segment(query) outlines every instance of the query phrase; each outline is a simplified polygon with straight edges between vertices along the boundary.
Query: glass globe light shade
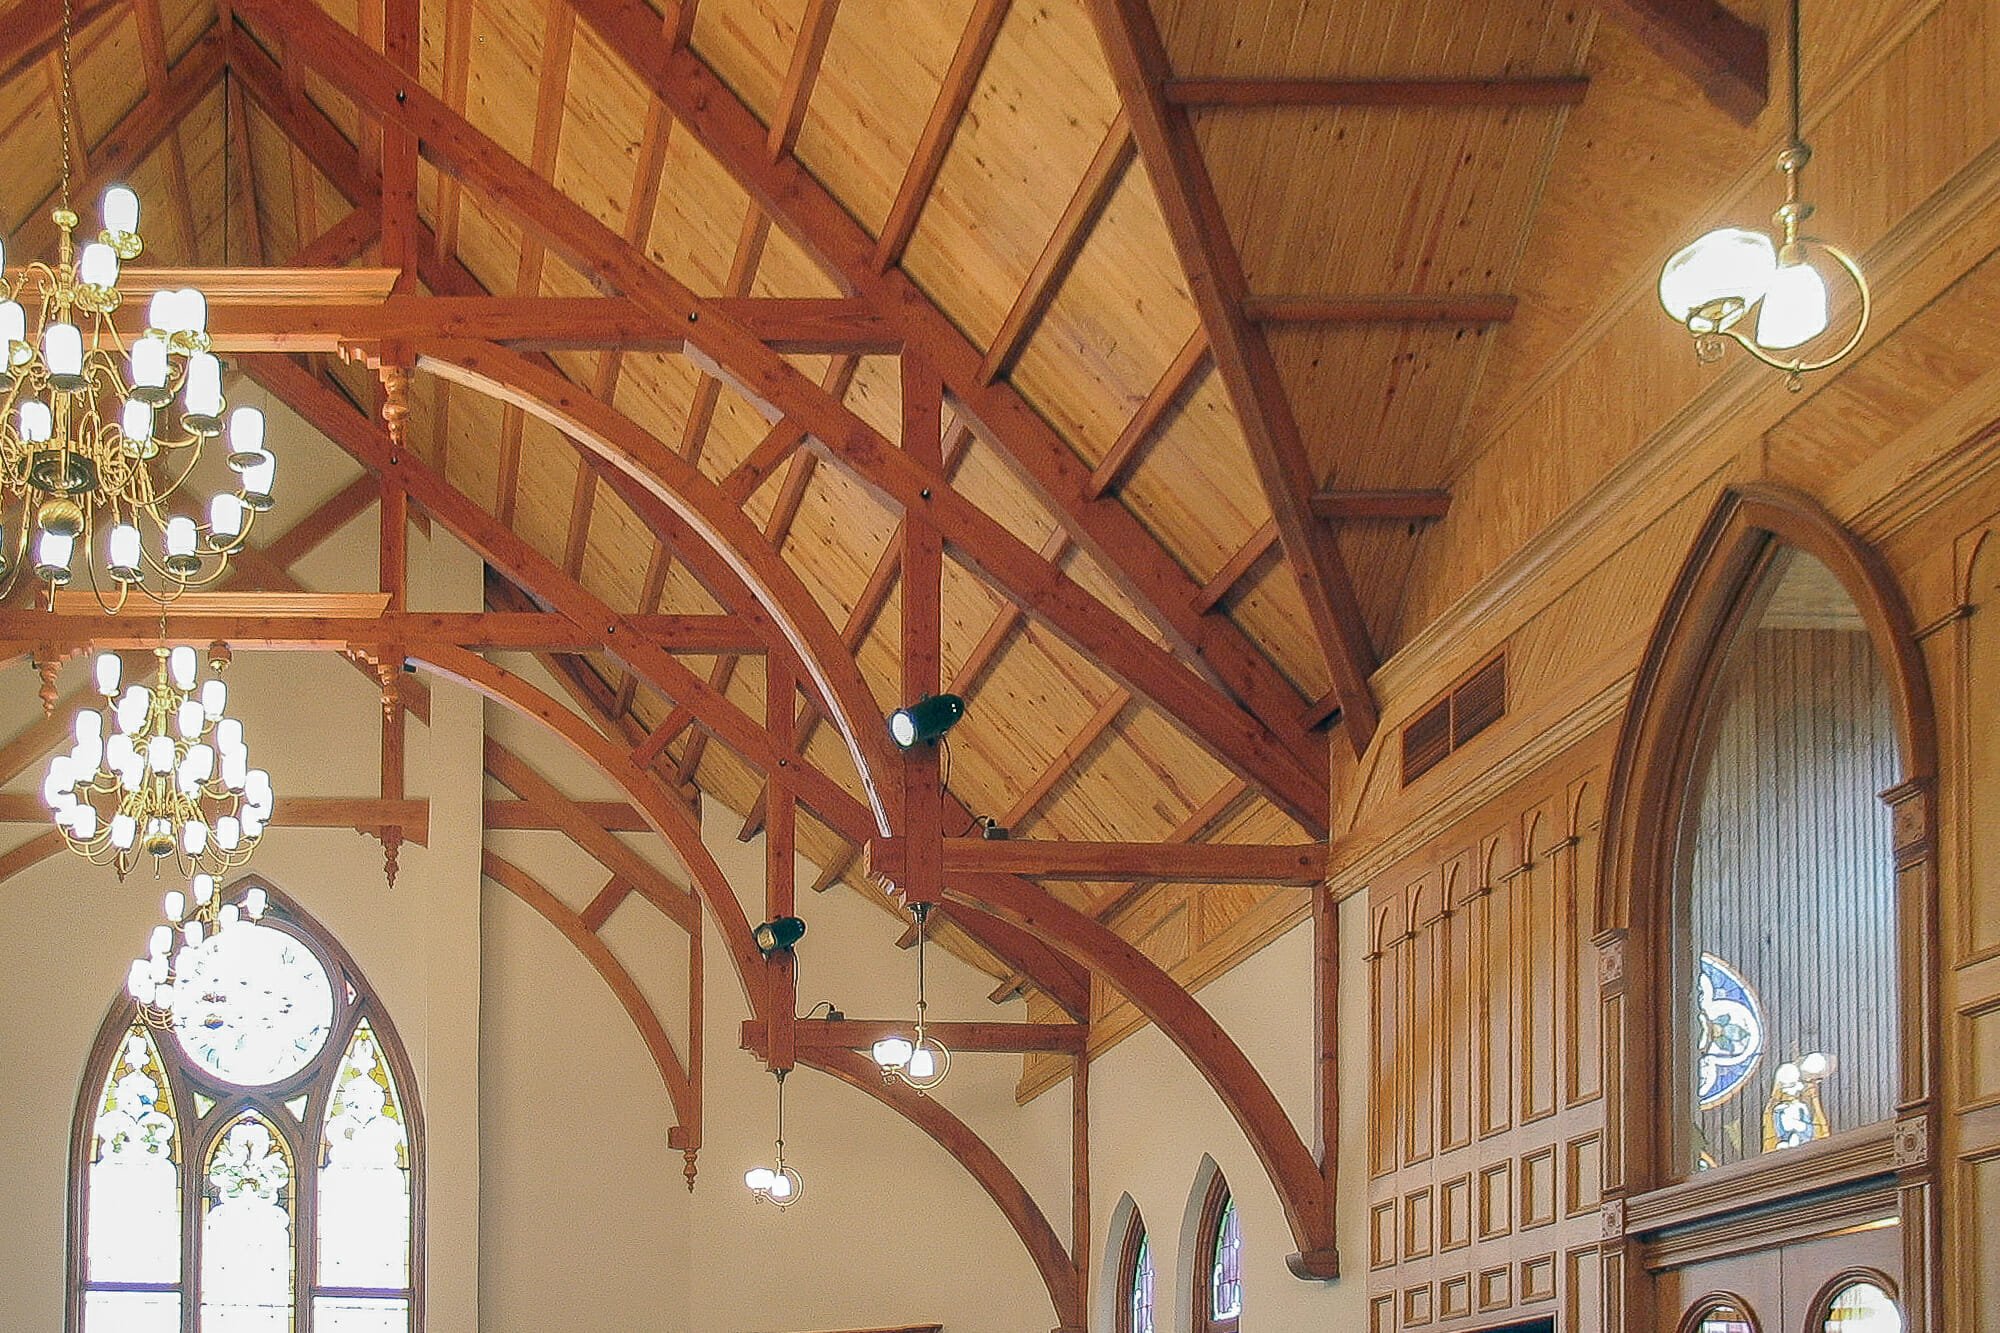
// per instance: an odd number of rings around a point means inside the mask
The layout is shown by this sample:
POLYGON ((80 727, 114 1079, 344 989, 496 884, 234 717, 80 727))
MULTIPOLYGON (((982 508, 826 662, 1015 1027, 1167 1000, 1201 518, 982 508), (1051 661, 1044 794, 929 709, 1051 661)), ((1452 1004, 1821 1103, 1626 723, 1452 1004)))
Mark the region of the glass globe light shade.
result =
POLYGON ((9 300, 0 303, 0 339, 11 345, 25 342, 25 310, 17 301, 9 300))
POLYGON ((914 1043, 900 1036, 891 1036, 875 1042, 871 1049, 871 1054, 876 1063, 887 1073, 898 1072, 908 1065, 915 1050, 914 1043))
POLYGON ((197 288, 190 287, 180 289, 177 294, 177 305, 182 329, 192 333, 204 331, 206 327, 206 303, 204 294, 197 288))
POLYGON ((223 681, 218 678, 212 678, 202 684, 199 698, 205 715, 212 721, 220 718, 226 705, 226 687, 223 681))
POLYGON ((252 886, 246 892, 244 902, 244 911, 253 922, 261 918, 268 906, 268 896, 266 890, 259 886, 252 886))
POLYGON ((215 495, 211 500, 209 514, 210 544, 217 549, 233 546, 242 533, 244 507, 241 500, 234 494, 223 492, 215 495))
POLYGON ((150 457, 156 450, 153 445, 154 409, 136 396, 127 399, 122 410, 120 420, 120 433, 126 453, 139 458, 150 457))
POLYGON ((907 1072, 910 1078, 916 1080, 926 1080, 935 1076, 937 1069, 937 1061, 934 1053, 928 1044, 915 1048, 909 1060, 907 1072))
POLYGON ((21 403, 18 415, 19 433, 23 441, 30 444, 47 442, 52 434, 53 418, 48 404, 37 399, 28 399, 21 403))
POLYGON ((773 1201, 782 1202, 790 1199, 795 1191, 794 1182, 789 1174, 782 1172, 774 1173, 768 1192, 773 1201))
POLYGON ((244 748, 242 723, 236 718, 222 718, 217 723, 215 730, 214 743, 218 751, 226 757, 233 752, 242 752, 244 748))
POLYGON ((1811 265, 1802 261, 1778 265, 1760 308, 1755 337, 1757 343, 1765 348, 1780 350, 1798 346, 1820 335, 1828 326, 1828 294, 1824 279, 1811 265))
MULTIPOLYGON (((122 659, 114 652, 105 651, 99 654, 94 663, 95 682, 100 693, 108 699, 117 693, 122 673, 122 659)), ((134 534, 136 539, 136 528, 134 534)))
POLYGON ((74 389, 82 384, 83 348, 81 333, 76 325, 63 321, 54 321, 46 326, 43 333, 42 351, 44 362, 52 381, 59 389, 74 389))
POLYGON ((149 335, 136 340, 132 346, 130 356, 130 372, 134 394, 156 406, 165 400, 168 375, 168 347, 161 338, 149 335))
POLYGON ((66 533, 56 533, 43 530, 38 537, 36 560, 38 573, 54 582, 66 582, 73 553, 74 537, 66 533))
POLYGON ((78 803, 70 810, 70 826, 73 834, 80 840, 89 841, 96 836, 98 829, 98 816, 96 810, 88 804, 78 803))
POLYGON ((768 1167, 756 1166, 745 1173, 745 1184, 751 1191, 759 1193, 769 1192, 775 1173, 768 1167))
POLYGON ((240 923, 241 915, 239 907, 235 904, 225 904, 219 909, 217 917, 219 929, 225 929, 232 928, 240 923))
POLYGON ((146 961, 142 959, 135 959, 128 968, 127 985, 128 993, 135 999, 139 999, 143 991, 150 986, 146 961))
POLYGON ((198 737, 205 724, 205 715, 198 698, 188 697, 183 700, 179 706, 177 717, 178 731, 183 740, 192 740, 198 737))
POLYGON ((173 932, 170 927, 163 925, 153 927, 149 941, 149 951, 152 957, 164 957, 173 946, 173 932))
MULTIPOLYGON (((219 423, 225 407, 221 383, 220 364, 211 353, 201 352, 189 356, 183 390, 187 417, 201 418, 200 425, 211 430, 219 423)), ((197 424, 190 420, 190 426, 197 424)))
POLYGON ((197 920, 190 920, 183 924, 182 930, 183 938, 189 946, 199 946, 204 936, 204 930, 201 922, 197 920))
POLYGON ((175 747, 171 738, 164 735, 155 735, 149 739, 146 749, 146 764, 155 773, 167 773, 175 767, 175 747))
POLYGON ((198 820, 190 819, 183 826, 181 842, 183 851, 190 856, 198 856, 206 849, 208 838, 208 830, 206 825, 198 820))
POLYGON ((233 750, 220 750, 221 758, 221 774, 224 785, 233 791, 242 791, 247 778, 247 755, 241 748, 233 750))
POLYGON ((215 887, 213 875, 202 871, 191 878, 191 888, 196 904, 205 906, 214 896, 215 887))
POLYGON ((268 450, 262 452, 242 470, 244 494, 249 497, 269 497, 272 493, 275 471, 275 457, 268 450))
POLYGON ((103 743, 101 738, 94 735, 84 740, 80 740, 71 752, 73 771, 77 773, 80 779, 86 779, 97 772, 101 764, 103 753, 103 743))
POLYGON ((106 190, 101 202, 101 214, 104 230, 116 234, 132 234, 138 231, 140 207, 136 193, 127 186, 115 185, 106 190))
POLYGON ((74 804, 75 798, 72 789, 73 784, 67 784, 62 781, 62 775, 52 769, 45 777, 42 794, 46 806, 53 812, 61 814, 74 804))
POLYGON ((179 890, 170 890, 165 894, 163 904, 165 913, 171 921, 178 923, 185 914, 186 901, 184 893, 179 890))
POLYGON ((178 305, 176 294, 172 289, 162 289, 155 292, 151 298, 148 306, 147 325, 150 333, 170 334, 177 331, 178 305))
POLYGON ((73 733, 78 743, 90 740, 101 740, 103 722, 102 715, 95 710, 80 710, 74 722, 73 733))
POLYGON ((215 838, 218 845, 224 852, 234 852, 241 843, 241 822, 234 816, 221 816, 217 821, 215 838))
MULTIPOLYGON (((169 518, 165 532, 165 544, 168 557, 188 557, 193 555, 196 541, 196 528, 192 519, 184 515, 177 515, 169 518)), ((176 674, 176 685, 183 689, 191 687, 192 674, 184 684, 176 674)))
POLYGON ((1786 1062, 1779 1065, 1774 1074, 1774 1082, 1781 1088, 1796 1085, 1802 1082, 1799 1064, 1792 1062, 1786 1062))
POLYGON ((1830 1059, 1825 1053, 1813 1052, 1802 1057, 1798 1063, 1801 1073, 1808 1079, 1823 1079, 1830 1070, 1830 1059))
POLYGON ((153 1003, 153 1007, 170 1012, 174 1008, 176 997, 176 988, 173 982, 164 982, 155 988, 153 1003))
POLYGON ((78 259, 77 276, 82 284, 93 287, 110 288, 116 286, 119 269, 118 257, 110 245, 100 242, 94 242, 84 246, 78 259))
POLYGON ((1698 333, 1716 332, 1729 326, 1766 293, 1777 265, 1775 247, 1767 234, 1740 228, 1723 228, 1709 232, 1675 254, 1662 269, 1658 291, 1662 305, 1672 317, 1698 333), (1738 303, 1732 311, 1711 311, 1722 302, 1738 303))
POLYGON ((229 423, 229 439, 232 457, 230 462, 240 470, 250 461, 248 456, 264 452, 265 420, 261 410, 253 406, 241 406, 232 411, 229 423), (237 466, 240 458, 242 465, 237 466))
POLYGON ((112 846, 120 850, 127 850, 132 846, 137 834, 136 822, 132 816, 120 812, 111 819, 109 830, 109 838, 112 846))
POLYGON ((129 733, 119 732, 108 738, 105 744, 105 766, 114 771, 122 770, 130 764, 136 756, 129 733))
MULTIPOLYGON (((124 582, 137 580, 141 558, 140 534, 135 525, 122 523, 113 527, 108 542, 107 565, 114 577, 124 582)), ((107 693, 115 692, 117 685, 115 669, 107 693)), ((104 688, 101 676, 99 688, 104 688)))

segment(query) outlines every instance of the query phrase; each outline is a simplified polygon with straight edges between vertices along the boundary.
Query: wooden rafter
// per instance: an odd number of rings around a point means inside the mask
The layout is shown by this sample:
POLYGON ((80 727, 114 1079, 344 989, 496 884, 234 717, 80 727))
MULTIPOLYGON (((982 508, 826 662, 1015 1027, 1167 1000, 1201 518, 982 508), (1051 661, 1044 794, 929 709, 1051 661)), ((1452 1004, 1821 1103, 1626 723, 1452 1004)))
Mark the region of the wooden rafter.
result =
POLYGON ((1266 520, 1197 591, 1196 603, 1204 611, 1219 605, 1278 544, 1278 533, 1275 520, 1266 520))
POLYGON ((922 345, 941 370, 949 396, 1139 609, 1163 630, 1173 647, 1241 702, 1293 756, 1315 768, 1324 758, 1324 742, 1296 730, 1299 693, 1238 625, 1226 618, 1205 616, 1193 609, 1194 584, 1178 562, 1123 504, 1113 499, 1087 500, 1083 488, 1089 471, 1066 440, 1005 379, 989 381, 980 374, 985 355, 899 267, 881 273, 874 265, 875 242, 824 186, 792 158, 772 164, 762 152, 763 126, 702 59, 663 40, 650 13, 616 0, 572 0, 578 11, 750 194, 792 237, 857 294, 902 323, 906 341, 922 345))
POLYGON ((1377 661, 1351 580, 1335 544, 1309 520, 1308 499, 1314 484, 1312 468, 1283 380, 1264 334, 1246 313, 1247 281, 1187 109, 1167 103, 1162 88, 1172 72, 1147 0, 1089 0, 1088 6, 1141 153, 1154 180, 1167 227, 1191 287, 1219 371, 1229 391, 1272 511, 1281 545, 1296 575, 1311 627, 1341 700, 1345 729, 1357 754, 1366 751, 1379 717, 1368 679, 1377 661))
POLYGON ((800 133, 839 9, 839 0, 807 0, 778 102, 778 107, 767 136, 767 151, 774 160, 792 153, 800 133))
POLYGON ((1584 76, 1392 79, 1388 78, 1360 79, 1269 77, 1238 77, 1172 78, 1162 88, 1167 103, 1190 107, 1456 107, 1573 106, 1582 102, 1590 82, 1584 76))
POLYGON ((1181 405, 1212 360, 1205 330, 1198 324, 1115 442, 1095 466, 1086 485, 1086 492, 1093 500, 1117 488, 1144 449, 1156 439, 1166 419, 1181 405))
POLYGON ((1601 0, 1600 8, 1630 31, 1659 57, 1693 81, 1712 102, 1742 125, 1753 123, 1768 101, 1770 56, 1767 33, 1735 15, 1716 0, 1601 0))
POLYGON ((878 270, 885 270, 899 263, 917 226, 1000 31, 1011 10, 1013 0, 976 0, 915 150, 877 240, 874 261, 878 270))
MULTIPOLYGON (((1090 1031, 1086 1024, 934 1021, 926 1023, 926 1031, 956 1053, 982 1053, 1081 1052, 1090 1031)), ((910 1032, 909 1021, 846 1018, 797 1020, 795 1037, 799 1051, 863 1051, 881 1038, 910 1032)), ((765 1023, 750 1019, 741 1026, 742 1047, 761 1053, 770 1037, 765 1023)))
MULTIPOLYGON (((942 839, 942 870, 948 876, 972 873, 1001 873, 1036 880, 1099 881, 1137 876, 1152 882, 1309 886, 1325 882, 1327 845, 1320 843, 1293 845, 997 839, 974 837, 942 839)), ((921 849, 914 838, 874 838, 867 846, 867 870, 872 876, 901 886, 921 849)))
MULTIPOLYGON (((150 89, 128 113, 91 147, 90 168, 73 181, 71 195, 81 213, 102 190, 132 174, 161 144, 170 142, 178 126, 219 81, 225 64, 221 40, 213 35, 203 38, 174 67, 163 89, 150 89)), ((50 214, 57 196, 53 192, 37 204, 13 236, 8 237, 9 253, 19 259, 52 257, 57 234, 50 214)))
POLYGON ((1443 490, 1322 490, 1310 498, 1311 513, 1322 519, 1341 521, 1373 520, 1414 521, 1442 519, 1450 508, 1450 495, 1443 490))
POLYGON ((1239 302, 1245 319, 1259 324, 1452 324, 1485 325, 1511 321, 1517 306, 1516 298, 1506 295, 1244 295, 1239 302))
MULTIPOLYGON (((0 85, 4 85, 54 54, 60 44, 63 0, 22 0, 0 16, 0 85)), ((73 13, 73 30, 81 37, 103 15, 122 6, 125 0, 77 0, 73 13)))
MULTIPOLYGON (((405 644, 416 650, 440 644, 481 651, 581 652, 601 649, 612 624, 641 635, 665 651, 683 653, 762 652, 757 630, 728 615, 635 615, 588 625, 554 612, 439 613, 386 610, 373 617, 290 612, 270 605, 247 606, 243 611, 172 610, 163 619, 150 608, 134 606, 130 614, 107 618, 93 604, 87 614, 0 608, 0 646, 42 644, 60 648, 139 648, 158 643, 163 623, 170 638, 184 642, 223 642, 242 650, 341 651, 373 650, 405 644)), ((219 593, 214 599, 227 603, 235 594, 219 593)))
POLYGON ((1055 228, 988 347, 979 367, 979 382, 985 385, 1009 374, 1035 332, 1082 251, 1083 245, 1112 199, 1136 153, 1127 118, 1121 111, 1113 120, 1055 228))

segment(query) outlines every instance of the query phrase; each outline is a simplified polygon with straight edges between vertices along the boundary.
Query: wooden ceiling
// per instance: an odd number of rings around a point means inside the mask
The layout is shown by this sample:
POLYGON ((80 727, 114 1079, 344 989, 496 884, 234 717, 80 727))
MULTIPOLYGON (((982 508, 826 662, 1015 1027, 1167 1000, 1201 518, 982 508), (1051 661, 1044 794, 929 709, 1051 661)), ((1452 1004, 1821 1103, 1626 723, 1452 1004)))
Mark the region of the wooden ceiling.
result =
MULTIPOLYGON (((894 317, 945 381, 944 471, 965 522, 946 527, 941 675, 971 706, 951 739, 948 782, 964 809, 1040 839, 1291 843, 1324 835, 1328 744, 1367 746, 1379 711, 1368 672, 1420 626, 1403 623, 1405 583, 1425 525, 1444 519, 1473 421, 1534 368, 1508 334, 1517 317, 1545 347, 1551 326, 1520 300, 1588 308, 1549 262, 1551 166, 1583 151, 1562 141, 1573 115, 1613 125, 1669 96, 1713 143, 1761 106, 1764 53, 1759 31, 1715 4, 1619 0, 1605 81, 1596 10, 1544 0, 1492 0, 1471 12, 1409 0, 1156 0, 682 0, 649 10, 635 0, 78 1, 78 197, 125 178, 142 194, 152 256, 166 264, 408 264, 414 286, 443 295, 598 296, 613 269, 695 297, 842 298, 894 317), (340 34, 409 69, 441 109, 421 134, 367 97, 340 34)), ((722 487, 836 625, 883 710, 900 701, 902 512, 879 477, 682 354, 612 347, 549 351, 559 373, 722 487)), ((449 484, 615 612, 724 611, 689 540, 561 433, 515 405, 421 374, 411 394, 410 444, 449 484)), ((607 653, 556 657, 582 706, 669 776, 762 823, 765 771, 607 653)), ((11 257, 47 252, 58 143, 52 3, 23 0, 1 13, 0 158, 11 257)), ((784 358, 890 442, 903 436, 899 358, 845 352, 784 358)), ((753 718, 765 715, 764 657, 682 653, 679 659, 753 718)), ((801 692, 799 745, 810 762, 861 795, 847 747, 801 692)), ((799 850, 868 893, 854 844, 807 814, 799 850)), ((1115 923, 1149 890, 1145 880, 1064 885, 1067 901, 1115 923)), ((371 410, 379 393, 366 365, 317 357, 310 374, 371 410)), ((1005 979, 1016 969, 960 936, 957 946, 1005 979)), ((498 576, 490 600, 516 610, 530 599, 498 576)), ((1658 228, 1642 228, 1618 260, 1643 260, 1658 228)), ((1246 885, 1210 898, 1249 904, 1276 890, 1246 885)))

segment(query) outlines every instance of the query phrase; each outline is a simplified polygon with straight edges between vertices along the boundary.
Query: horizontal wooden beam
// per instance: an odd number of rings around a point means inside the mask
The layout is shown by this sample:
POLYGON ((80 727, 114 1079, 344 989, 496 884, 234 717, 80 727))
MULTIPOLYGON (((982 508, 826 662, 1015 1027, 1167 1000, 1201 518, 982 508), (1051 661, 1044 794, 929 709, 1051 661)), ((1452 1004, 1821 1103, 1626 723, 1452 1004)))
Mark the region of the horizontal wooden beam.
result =
MULTIPOLYGON (((926 1032, 955 1053, 970 1052, 987 1053, 1082 1052, 1088 1039, 1089 1027, 1083 1023, 983 1022, 926 1022, 926 1032)), ((799 1051, 828 1050, 868 1050, 874 1042, 888 1036, 911 1036, 915 1025, 909 1020, 843 1019, 799 1019, 795 1026, 795 1043, 799 1051)), ((743 1049, 762 1053, 766 1039, 766 1024, 753 1020, 742 1023, 741 1042, 743 1049)))
MULTIPOLYGON (((372 834, 384 827, 400 828, 407 840, 427 845, 429 804, 428 798, 386 799, 371 797, 319 797, 287 795, 280 792, 273 806, 269 827, 298 828, 349 828, 372 834)), ((0 793, 0 824, 42 824, 50 821, 50 812, 36 793, 0 793)))
MULTIPOLYGON (((568 826, 552 815, 546 806, 528 800, 489 798, 484 802, 484 828, 488 830, 527 830, 568 832, 568 826)), ((608 832, 649 832, 651 828, 640 811, 627 803, 612 801, 577 801, 574 805, 593 825, 608 832)))
POLYGON ((1514 318, 1518 298, 1501 294, 1446 295, 1248 295, 1244 300, 1244 315, 1253 322, 1268 324, 1408 324, 1417 323, 1474 324, 1502 323, 1514 318))
POLYGON ((1444 490, 1328 490, 1315 493, 1310 500, 1311 513, 1322 519, 1340 521, 1373 520, 1410 521, 1442 519, 1448 511, 1451 497, 1444 490))
POLYGON ((1767 34, 1715 0, 1600 0, 1599 8, 1630 31, 1665 62, 1691 79, 1717 107, 1745 126, 1754 122, 1768 101, 1770 56, 1767 34))
POLYGON ((1427 107, 1572 106, 1582 102, 1590 82, 1583 76, 1470 78, 1364 79, 1271 77, 1186 77, 1167 80, 1163 86, 1167 103, 1191 107, 1272 107, 1276 106, 1427 107))
MULTIPOLYGON (((564 297, 375 295, 371 284, 342 283, 326 276, 356 273, 369 277, 384 270, 291 269, 270 271, 299 280, 297 291, 286 291, 268 282, 235 281, 236 270, 206 270, 225 282, 207 294, 209 334, 218 352, 334 352, 391 342, 419 349, 429 342, 470 339, 500 343, 520 350, 613 349, 675 354, 686 350, 690 332, 687 321, 668 321, 623 297, 564 297)), ((897 333, 859 303, 841 298, 717 298, 710 305, 783 354, 893 354, 901 348, 897 333)), ((112 321, 127 343, 144 331, 152 281, 120 275, 124 300, 112 321)), ((166 279, 185 286, 200 281, 200 274, 170 273, 166 279)))
MULTIPOLYGON (((1326 844, 1260 845, 1208 843, 1097 842, 1020 839, 947 838, 943 845, 943 870, 948 879, 956 873, 1013 875, 1032 880, 1092 881, 1135 877, 1157 882, 1316 886, 1325 880, 1326 844)), ((877 837, 868 843, 866 871, 891 884, 898 883, 909 853, 906 839, 877 837)))
POLYGON ((20 609, 0 609, 0 651, 27 644, 61 649, 147 649, 163 641, 202 644, 221 641, 236 649, 298 651, 396 648, 415 653, 438 644, 478 650, 573 652, 615 650, 618 633, 636 630, 666 650, 694 654, 761 653, 767 646, 754 625, 741 617, 718 615, 631 615, 610 626, 588 627, 556 612, 487 612, 479 613, 385 612, 373 617, 272 614, 262 609, 240 613, 168 614, 162 622, 149 603, 142 608, 135 601, 124 615, 109 617, 99 612, 68 614, 20 609))

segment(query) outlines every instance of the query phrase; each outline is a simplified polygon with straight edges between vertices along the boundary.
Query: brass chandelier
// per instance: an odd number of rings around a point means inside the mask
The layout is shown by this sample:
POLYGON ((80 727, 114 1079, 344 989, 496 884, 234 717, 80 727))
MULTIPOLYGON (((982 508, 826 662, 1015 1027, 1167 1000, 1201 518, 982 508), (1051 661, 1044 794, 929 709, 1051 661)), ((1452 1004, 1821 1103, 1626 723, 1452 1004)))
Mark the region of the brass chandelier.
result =
POLYGON ((164 895, 163 908, 167 923, 156 925, 150 934, 148 956, 134 960, 127 973, 127 989, 147 1025, 163 1030, 174 1026, 179 989, 199 972, 201 951, 223 932, 246 922, 260 921, 268 905, 267 891, 254 885, 247 889, 240 903, 223 903, 212 875, 200 871, 192 876, 188 890, 170 890, 164 895))
MULTIPOLYGON (((115 652, 98 655, 95 684, 107 702, 107 714, 87 708, 77 714, 72 748, 51 758, 42 793, 70 849, 97 864, 113 865, 120 880, 146 860, 160 873, 171 859, 180 875, 218 874, 247 862, 272 812, 274 796, 267 771, 250 768, 241 722, 224 715, 227 693, 219 674, 197 684, 196 651, 186 646, 155 648, 156 669, 151 686, 135 682, 120 693, 122 662, 115 652)), ((219 673, 228 662, 228 649, 219 643, 210 649, 210 670, 219 673)))
POLYGON ((99 237, 78 250, 73 234, 80 221, 70 206, 73 0, 64 0, 61 49, 62 175, 54 221, 61 235, 57 262, 35 261, 12 280, 0 275, 0 597, 28 567, 53 590, 71 581, 79 543, 93 592, 108 610, 121 605, 134 586, 161 601, 220 578, 258 513, 271 508, 275 460, 266 445, 263 415, 253 406, 227 412, 221 364, 210 350, 204 296, 192 286, 153 294, 144 333, 127 348, 112 316, 124 302, 118 283, 121 264, 142 254, 137 195, 122 185, 105 192, 99 237), (237 489, 216 492, 196 514, 183 511, 202 485, 191 479, 208 442, 224 434, 237 489))
POLYGON ((1799 0, 1789 5, 1790 138, 1776 165, 1785 178, 1786 198, 1774 215, 1776 236, 1735 226, 1715 229, 1676 253, 1662 268, 1658 295, 1668 314, 1689 329, 1699 361, 1710 364, 1724 355, 1726 338, 1765 364, 1785 373, 1789 389, 1800 390, 1804 374, 1826 369, 1846 357, 1861 343, 1873 308, 1870 287, 1856 260, 1837 246, 1802 233, 1802 226, 1815 210, 1802 196, 1801 177, 1813 153, 1803 138, 1801 103, 1801 25, 1799 0), (1806 349, 1823 338, 1829 327, 1827 280, 1811 261, 1822 255, 1851 282, 1858 294, 1858 313, 1848 337, 1830 351, 1810 356, 1806 349), (1746 333, 1753 309, 1758 317, 1746 333))

